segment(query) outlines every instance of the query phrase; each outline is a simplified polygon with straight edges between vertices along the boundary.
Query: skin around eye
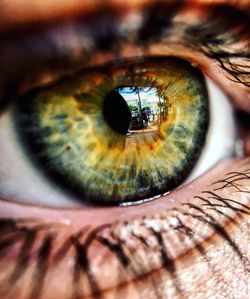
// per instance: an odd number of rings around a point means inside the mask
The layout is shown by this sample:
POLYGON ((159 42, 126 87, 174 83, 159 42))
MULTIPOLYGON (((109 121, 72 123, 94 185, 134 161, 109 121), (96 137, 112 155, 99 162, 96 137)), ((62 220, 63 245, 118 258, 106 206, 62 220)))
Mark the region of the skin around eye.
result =
MULTIPOLYGON (((20 299, 89 298, 130 298, 137 299, 146 298, 150 299, 163 298, 249 298, 249 246, 250 242, 249 229, 249 195, 250 189, 249 174, 250 160, 246 159, 232 159, 220 164, 195 181, 171 193, 156 201, 137 206, 79 210, 61 209, 49 209, 27 205, 17 204, 1 199, 0 204, 0 297, 20 299)), ((247 97, 242 98, 240 90, 237 102, 244 102, 245 110, 249 109, 247 97)), ((226 76, 219 75, 220 80, 228 82, 226 76)), ((247 144, 249 138, 246 130, 244 140, 247 144)), ((248 2, 238 0, 237 6, 248 2)), ((241 89, 237 83, 233 90, 241 89)), ((229 87, 235 83, 228 83, 229 87)), ((212 64, 207 68, 213 68, 212 64)))

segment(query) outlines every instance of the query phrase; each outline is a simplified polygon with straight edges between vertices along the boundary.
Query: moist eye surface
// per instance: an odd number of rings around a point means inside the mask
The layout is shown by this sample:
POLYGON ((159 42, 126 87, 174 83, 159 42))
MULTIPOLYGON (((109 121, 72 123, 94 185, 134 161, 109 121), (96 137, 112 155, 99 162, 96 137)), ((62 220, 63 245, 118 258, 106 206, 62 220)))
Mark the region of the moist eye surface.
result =
POLYGON ((45 87, 30 91, 19 98, 13 113, 18 135, 28 156, 34 163, 34 167, 39 167, 45 176, 66 190, 71 192, 85 202, 104 204, 117 204, 147 199, 169 191, 183 182, 197 162, 206 138, 209 118, 208 96, 202 73, 182 59, 172 57, 170 58, 148 58, 107 65, 86 70, 45 87))

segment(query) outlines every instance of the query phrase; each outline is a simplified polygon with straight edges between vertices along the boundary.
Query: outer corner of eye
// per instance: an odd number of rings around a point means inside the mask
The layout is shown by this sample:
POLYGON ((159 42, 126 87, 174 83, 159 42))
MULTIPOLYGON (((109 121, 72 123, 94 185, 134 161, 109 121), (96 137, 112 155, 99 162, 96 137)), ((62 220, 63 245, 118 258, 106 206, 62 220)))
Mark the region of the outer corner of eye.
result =
POLYGON ((35 93, 23 95, 15 103, 0 119, 0 196, 41 205, 62 207, 79 205, 80 202, 89 204, 116 205, 133 202, 141 202, 172 190, 186 180, 191 180, 198 177, 220 160, 233 154, 236 131, 232 108, 226 96, 211 80, 207 79, 205 85, 202 73, 180 58, 149 58, 142 60, 133 60, 117 65, 112 64, 105 67, 95 68, 90 72, 86 70, 59 83, 37 89, 35 93), (105 73, 108 68, 109 76, 105 73))

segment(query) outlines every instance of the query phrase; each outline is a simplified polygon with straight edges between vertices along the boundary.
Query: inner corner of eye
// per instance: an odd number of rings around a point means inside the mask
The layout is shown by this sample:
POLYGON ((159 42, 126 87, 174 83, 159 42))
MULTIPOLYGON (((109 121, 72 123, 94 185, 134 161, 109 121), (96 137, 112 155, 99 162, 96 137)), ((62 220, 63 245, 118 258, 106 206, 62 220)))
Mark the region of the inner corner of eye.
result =
MULTIPOLYGON (((110 205, 141 202, 157 197, 175 188, 188 179, 196 178, 221 159, 232 154, 235 132, 232 109, 222 91, 188 62, 174 56, 164 58, 146 58, 142 61, 130 60, 118 65, 112 64, 84 71, 66 79, 46 87, 33 90, 21 96, 17 101, 11 112, 14 123, 14 132, 16 145, 7 145, 13 148, 9 151, 5 149, 6 157, 1 156, 0 163, 1 170, 8 156, 7 152, 23 153, 22 163, 39 172, 46 187, 49 182, 72 195, 83 203, 110 205)), ((35 184, 29 187, 30 197, 44 204, 43 196, 38 198, 35 184)), ((63 202, 60 196, 55 195, 50 201, 45 203, 56 207, 63 202)), ((18 188, 17 175, 9 172, 6 176, 18 188)), ((22 176, 22 184, 26 180, 28 185, 32 181, 32 177, 22 176)), ((44 189, 39 181, 40 189, 44 189)), ((5 121, 3 116, 0 122, 5 121)), ((0 142, 0 147, 5 146, 0 142)))

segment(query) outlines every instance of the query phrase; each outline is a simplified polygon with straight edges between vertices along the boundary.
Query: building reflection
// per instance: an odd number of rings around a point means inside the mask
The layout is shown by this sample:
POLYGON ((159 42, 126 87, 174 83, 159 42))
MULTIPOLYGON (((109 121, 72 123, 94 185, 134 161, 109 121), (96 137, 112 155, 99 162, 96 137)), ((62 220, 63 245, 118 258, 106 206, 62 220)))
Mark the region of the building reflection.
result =
POLYGON ((160 124, 166 120, 167 116, 167 103, 165 99, 160 95, 160 93, 156 87, 136 87, 127 86, 116 89, 126 102, 128 106, 131 113, 131 118, 127 134, 129 136, 145 133, 156 132, 158 129, 160 124))

